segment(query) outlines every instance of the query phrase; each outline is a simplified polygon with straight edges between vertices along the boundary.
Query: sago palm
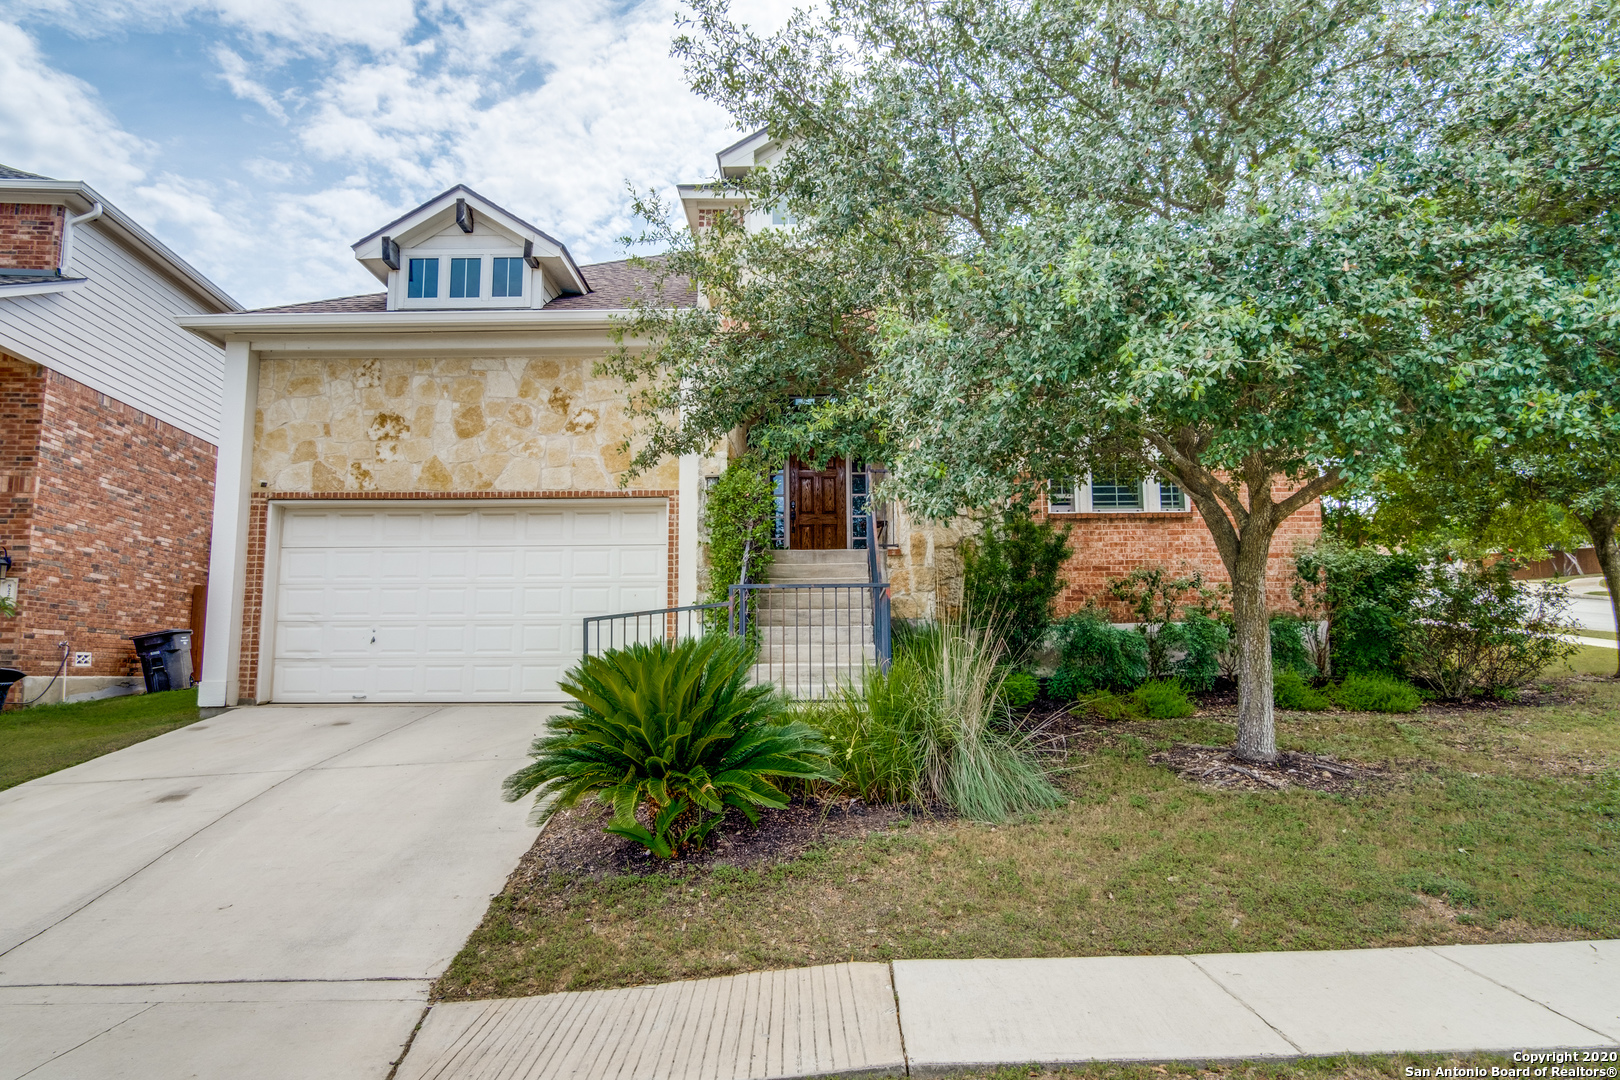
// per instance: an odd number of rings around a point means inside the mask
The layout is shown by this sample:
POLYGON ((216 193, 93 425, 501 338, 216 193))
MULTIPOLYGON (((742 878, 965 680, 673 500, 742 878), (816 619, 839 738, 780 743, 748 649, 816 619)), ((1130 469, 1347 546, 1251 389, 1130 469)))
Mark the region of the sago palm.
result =
POLYGON ((600 799, 614 808, 607 831, 636 840, 661 857, 674 857, 683 847, 700 845, 730 805, 756 820, 758 807, 785 808, 789 797, 775 784, 776 779, 837 780, 828 751, 818 732, 803 723, 781 721, 787 705, 771 687, 746 684, 754 653, 748 643, 718 635, 676 643, 637 644, 596 657, 585 657, 558 685, 575 701, 531 747, 532 763, 504 781, 505 797, 510 801, 535 793, 534 823, 585 799, 600 799))

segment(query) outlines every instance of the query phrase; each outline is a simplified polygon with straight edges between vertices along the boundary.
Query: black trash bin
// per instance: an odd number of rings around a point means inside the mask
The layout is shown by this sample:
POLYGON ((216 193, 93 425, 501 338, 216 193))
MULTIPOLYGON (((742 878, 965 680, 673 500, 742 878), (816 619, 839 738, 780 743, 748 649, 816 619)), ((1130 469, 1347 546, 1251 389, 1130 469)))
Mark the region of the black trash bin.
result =
POLYGON ((189 629, 156 632, 132 637, 142 667, 147 693, 184 689, 191 687, 192 662, 190 653, 191 633, 189 629))
POLYGON ((0 667, 0 708, 3 708, 9 695, 9 691, 13 685, 26 677, 25 673, 18 669, 0 667))

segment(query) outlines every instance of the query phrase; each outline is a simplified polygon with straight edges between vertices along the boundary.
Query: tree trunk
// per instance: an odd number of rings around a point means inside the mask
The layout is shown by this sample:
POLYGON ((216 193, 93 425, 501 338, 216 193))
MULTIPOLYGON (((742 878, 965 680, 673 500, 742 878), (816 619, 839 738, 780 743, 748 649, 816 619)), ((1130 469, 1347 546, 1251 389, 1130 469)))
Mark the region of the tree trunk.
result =
MULTIPOLYGON (((1620 522, 1620 514, 1609 512, 1599 512, 1588 516, 1578 516, 1593 542, 1595 552, 1606 583, 1617 629, 1620 629, 1620 544, 1616 537, 1616 529, 1620 522)), ((1620 658, 1617 658, 1617 670, 1614 677, 1620 680, 1620 658)))
POLYGON ((1233 631, 1238 660, 1239 708, 1238 712, 1236 754, 1242 761, 1269 762, 1276 758, 1269 617, 1266 593, 1266 572, 1273 530, 1256 528, 1252 519, 1242 535, 1234 564, 1228 568, 1232 579, 1233 631))

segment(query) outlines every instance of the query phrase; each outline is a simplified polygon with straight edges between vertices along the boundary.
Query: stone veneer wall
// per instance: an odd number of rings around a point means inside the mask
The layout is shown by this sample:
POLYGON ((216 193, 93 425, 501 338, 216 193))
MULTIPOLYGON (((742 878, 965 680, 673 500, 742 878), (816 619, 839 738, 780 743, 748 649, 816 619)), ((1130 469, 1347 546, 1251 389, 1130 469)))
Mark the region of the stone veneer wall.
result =
MULTIPOLYGON (((271 359, 261 360, 253 477, 256 488, 288 492, 462 492, 615 489, 631 457, 620 445, 635 430, 624 409, 625 387, 618 379, 592 376, 590 359, 483 358, 271 359)), ((678 462, 670 460, 636 480, 636 489, 674 489, 678 484, 678 462)))

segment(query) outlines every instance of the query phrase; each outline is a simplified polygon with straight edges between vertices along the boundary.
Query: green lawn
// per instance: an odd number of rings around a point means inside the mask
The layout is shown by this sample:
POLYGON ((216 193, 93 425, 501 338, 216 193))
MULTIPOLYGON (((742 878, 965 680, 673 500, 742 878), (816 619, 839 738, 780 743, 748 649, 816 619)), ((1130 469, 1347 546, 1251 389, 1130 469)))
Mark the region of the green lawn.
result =
MULTIPOLYGON (((1620 666, 1620 651, 1600 646, 1587 645, 1582 647, 1564 663, 1568 670, 1586 674, 1614 676, 1620 666)), ((1600 632, 1592 632, 1583 636, 1613 636, 1600 632)), ((1555 666, 1555 671, 1564 669, 1555 666)))
POLYGON ((1553 702, 1492 709, 1430 709, 1411 715, 1282 713, 1280 745, 1386 767, 1388 778, 1356 798, 1301 790, 1250 792, 1201 788, 1146 760, 1177 741, 1229 745, 1235 734, 1229 709, 1185 719, 1092 726, 1073 743, 1060 780, 1073 800, 1063 808, 997 827, 918 817, 886 830, 816 848, 791 861, 760 869, 681 869, 651 876, 549 874, 502 892, 435 989, 436 998, 462 999, 620 986, 855 959, 1049 956, 1313 949, 1620 936, 1620 681, 1568 675, 1551 682, 1553 702))
POLYGON ((0 713, 0 790, 99 756, 199 720, 197 692, 193 689, 148 695, 143 694, 76 703, 34 706, 0 713))

